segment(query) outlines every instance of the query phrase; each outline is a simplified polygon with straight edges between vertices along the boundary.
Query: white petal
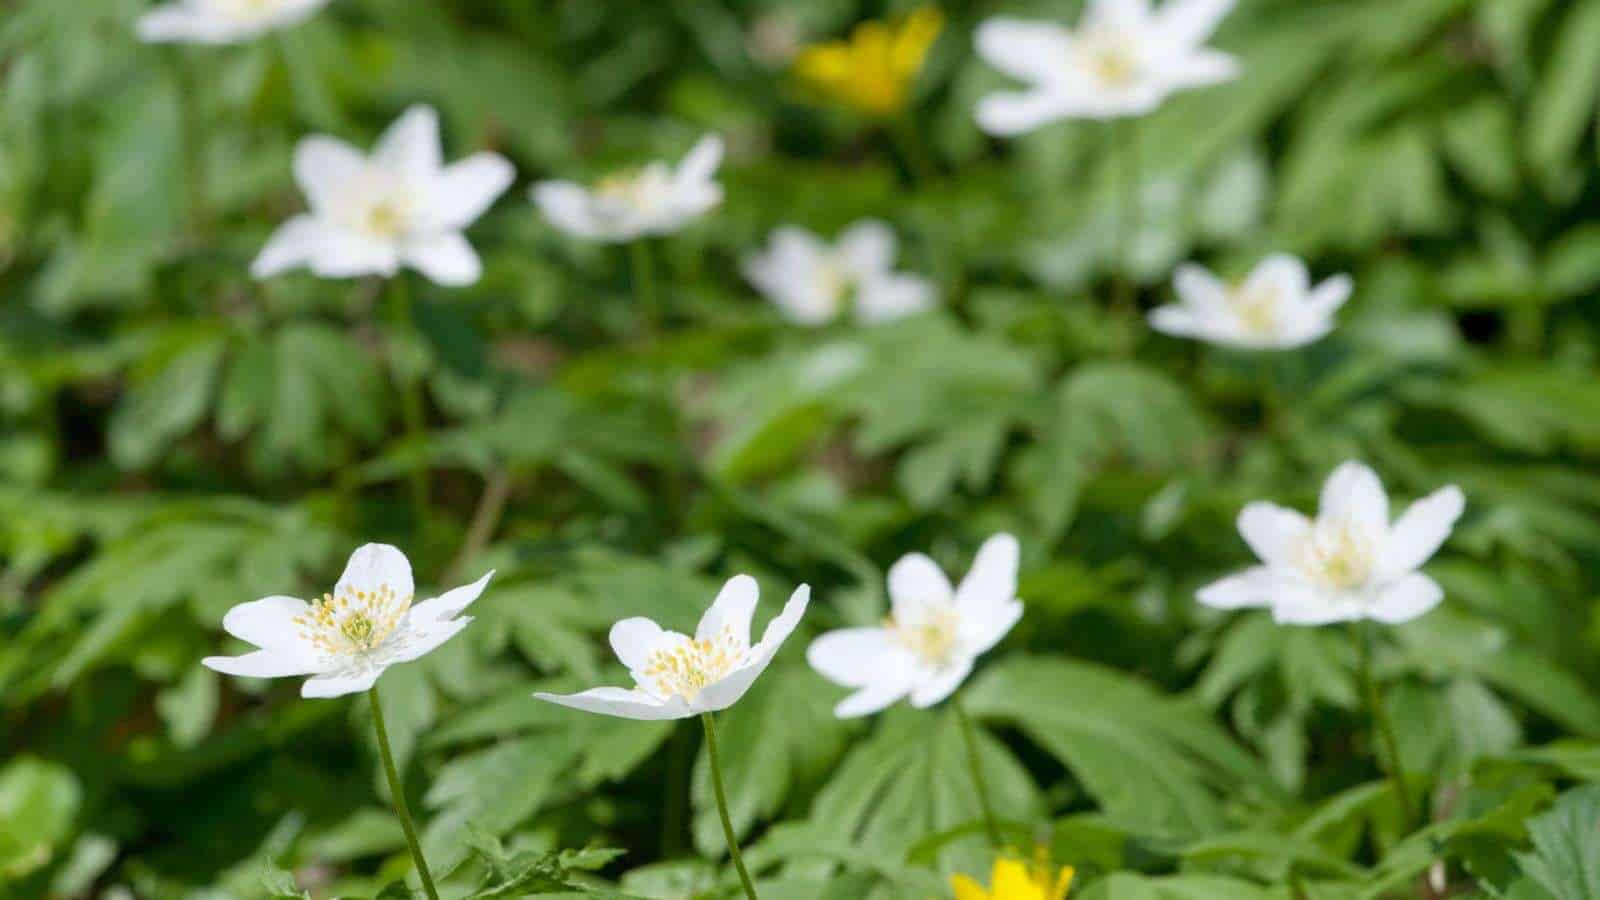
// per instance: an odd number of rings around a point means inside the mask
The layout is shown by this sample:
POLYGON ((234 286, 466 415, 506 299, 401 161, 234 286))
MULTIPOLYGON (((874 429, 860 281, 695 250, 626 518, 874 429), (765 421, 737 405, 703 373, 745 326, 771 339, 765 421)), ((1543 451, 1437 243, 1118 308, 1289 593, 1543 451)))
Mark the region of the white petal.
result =
POLYGON ((1069 96, 1057 90, 1038 89, 1021 92, 1002 92, 992 93, 981 98, 975 110, 975 118, 981 129, 990 135, 1005 137, 1020 135, 1072 115, 1080 105, 1069 96))
POLYGON ((427 229, 452 231, 464 229, 483 215, 514 181, 515 169, 505 157, 492 153, 479 153, 450 165, 434 181, 430 188, 427 208, 424 213, 427 229))
POLYGON ((1377 537, 1383 536, 1388 528, 1388 497, 1378 477, 1368 466, 1353 461, 1344 463, 1333 472, 1325 483, 1320 498, 1319 519, 1343 520, 1361 527, 1367 534, 1377 537))
POLYGON ((318 667, 315 662, 299 654, 284 655, 272 650, 262 650, 238 656, 215 656, 203 658, 202 665, 223 674, 246 677, 267 678, 305 675, 317 671, 318 667))
POLYGON ((665 630, 652 620, 644 617, 634 617, 615 622, 609 634, 609 643, 617 657, 630 671, 639 672, 647 668, 650 655, 662 645, 670 642, 673 633, 665 630))
POLYGON ((234 42, 251 36, 257 29, 235 25, 220 17, 206 14, 185 3, 173 3, 150 11, 139 19, 136 28, 139 38, 146 42, 188 42, 204 44, 218 44, 234 42))
POLYGON ((900 274, 876 276, 860 283, 857 290, 856 312, 862 322, 871 325, 895 320, 925 311, 934 305, 936 296, 933 284, 922 277, 900 274))
POLYGON ((1021 601, 1011 601, 981 608, 969 615, 963 614, 960 624, 960 637, 964 650, 975 657, 993 648, 1020 620, 1025 610, 1021 601))
POLYGON ((1041 82, 1057 78, 1062 62, 1071 53, 1072 37, 1065 29, 1052 23, 1036 22, 1003 17, 994 17, 981 22, 975 34, 976 49, 985 62, 1004 73, 1026 81, 1041 82))
POLYGON ((966 615, 985 609, 995 609, 1015 598, 1020 554, 1019 542, 1011 534, 1001 533, 992 536, 981 546, 968 573, 962 580, 955 594, 955 601, 959 612, 966 615))
POLYGON ((1366 603, 1362 596, 1324 591, 1304 582, 1290 582, 1281 578, 1274 581, 1272 613, 1275 623, 1312 626, 1359 620, 1365 617, 1366 603))
POLYGON ((1249 504, 1240 512, 1237 524, 1241 535, 1261 561, 1273 565, 1287 565, 1296 547, 1310 531, 1311 523, 1302 513, 1266 502, 1257 501, 1249 504))
POLYGON ((1269 569, 1263 565, 1223 578, 1200 589, 1195 597, 1201 604, 1218 609, 1232 609, 1269 606, 1273 604, 1272 593, 1274 579, 1269 569))
POLYGON ((416 660, 446 642, 464 629, 473 621, 473 617, 461 617, 445 621, 413 622, 397 646, 383 657, 386 665, 416 660))
POLYGON ((234 606, 224 616, 222 625, 226 632, 239 639, 263 648, 274 649, 281 648, 286 649, 300 646, 299 628, 292 620, 308 611, 309 605, 301 599, 280 595, 275 595, 234 606))
POLYGON ((881 680, 885 673, 909 671, 914 661, 908 651, 892 638, 887 629, 880 627, 857 627, 830 631, 815 639, 808 647, 806 657, 812 668, 829 681, 845 687, 862 687, 881 680))
POLYGON ((492 569, 475 582, 453 589, 437 597, 415 604, 410 611, 410 621, 419 624, 441 622, 451 620, 480 596, 495 573, 492 569))
POLYGON ((1442 489, 1412 504, 1393 524, 1376 563, 1375 574, 1379 579, 1396 577, 1417 569, 1433 556, 1449 535, 1464 509, 1464 495, 1458 487, 1452 485, 1442 489))
POLYGON ((664 720, 685 718, 696 714, 681 698, 676 697, 663 701, 641 691, 610 687, 598 687, 575 694, 564 695, 539 692, 534 694, 534 698, 579 710, 635 720, 664 720))
POLYGON ((293 167, 294 178, 304 194, 310 207, 321 216, 332 216, 337 210, 341 196, 350 189, 351 184, 362 178, 368 164, 362 153, 343 141, 331 137, 315 135, 303 139, 297 143, 294 154, 293 167))
POLYGON ((912 684, 908 678, 884 678, 867 685, 844 699, 833 710, 835 716, 842 719, 859 717, 874 714, 892 705, 909 694, 912 689, 912 684))
POLYGON ((912 706, 918 708, 926 708, 936 704, 948 697, 969 675, 973 667, 973 658, 965 657, 955 661, 932 678, 917 685, 911 693, 910 700, 912 706))
POLYGON ((911 553, 904 556, 893 565, 888 574, 888 587, 894 617, 901 622, 922 622, 932 609, 947 608, 953 603, 953 590, 946 576, 933 560, 921 553, 911 553))
POLYGON ((840 260, 859 278, 866 278, 887 273, 892 268, 896 252, 896 238, 892 229, 885 223, 877 220, 864 220, 853 225, 841 234, 837 242, 837 253, 840 260))
POLYGON ((449 287, 469 286, 481 279, 482 265, 476 251, 460 232, 447 232, 408 240, 403 252, 404 261, 436 284, 449 287))
POLYGON ((719 592, 712 605, 701 618, 696 631, 696 640, 714 639, 727 627, 740 647, 749 647, 751 621, 759 598, 759 587, 755 579, 747 575, 737 575, 726 582, 719 592))
POLYGON ((1284 300, 1292 302, 1306 295, 1309 289, 1309 275, 1303 260, 1287 254, 1275 254, 1266 258, 1253 269, 1243 285, 1243 291, 1248 294, 1257 293, 1272 293, 1284 300))
POLYGON ((1443 598, 1443 590, 1431 577, 1418 573, 1413 573, 1383 587, 1368 613, 1371 619, 1388 624, 1395 624, 1407 622, 1426 614, 1439 604, 1443 598))
POLYGON ((353 552, 342 575, 336 585, 334 593, 338 596, 351 594, 359 591, 376 592, 386 587, 400 598, 414 595, 414 586, 411 567, 405 555, 394 546, 369 542, 353 552))
POLYGON ((713 177, 722 159, 724 152, 723 140, 719 135, 710 134, 703 137, 682 160, 676 172, 675 180, 679 186, 697 186, 702 185, 713 177))
POLYGON ((707 686, 695 698, 690 705, 698 712, 715 712, 729 707, 744 695, 757 677, 763 672, 783 643, 796 627, 808 604, 810 592, 808 585, 801 585, 793 594, 781 613, 769 623, 760 642, 752 648, 744 666, 731 672, 722 679, 707 686))
POLYGON ((1177 268, 1174 278, 1174 288, 1181 302, 1201 316, 1220 316, 1227 312, 1229 305, 1229 289, 1213 273, 1201 266, 1186 262, 1177 268))
POLYGON ((1233 8, 1235 0, 1167 0, 1155 15, 1155 38, 1173 48, 1198 46, 1208 40, 1220 22, 1233 8))
POLYGON ((437 112, 430 106, 420 104, 409 107, 380 137, 373 155, 374 160, 391 169, 405 174, 420 181, 435 176, 441 169, 443 164, 437 112))
POLYGON ((1324 319, 1330 316, 1345 304, 1352 292, 1353 282, 1349 276, 1340 274, 1326 279, 1313 289, 1306 300, 1306 307, 1311 314, 1324 319))
POLYGON ((600 239, 607 233, 595 217, 590 194, 585 188, 575 182, 565 181, 547 181, 536 184, 532 190, 532 198, 548 222, 555 227, 574 236, 590 239, 600 239))
POLYGON ((1176 337, 1198 337, 1204 333, 1204 328, 1193 310, 1177 304, 1170 304, 1152 309, 1148 316, 1149 325, 1155 330, 1176 337))
POLYGON ((323 241, 325 230, 319 221, 308 215, 299 215, 288 220, 276 230, 251 265, 251 275, 257 279, 264 279, 307 264, 312 253, 316 251, 323 241))
POLYGON ((1114 25, 1126 28, 1141 28, 1151 19, 1151 10, 1148 0, 1089 0, 1085 13, 1083 22, 1085 26, 1104 25, 1114 25))
POLYGON ((387 666, 375 666, 364 669, 332 672, 308 679, 302 686, 301 695, 305 698, 330 698, 368 691, 385 670, 387 666))
POLYGON ((1164 69, 1161 73, 1160 79, 1166 91, 1200 88, 1235 80, 1240 75, 1240 64, 1232 55, 1216 50, 1205 49, 1187 55, 1179 62, 1164 69))

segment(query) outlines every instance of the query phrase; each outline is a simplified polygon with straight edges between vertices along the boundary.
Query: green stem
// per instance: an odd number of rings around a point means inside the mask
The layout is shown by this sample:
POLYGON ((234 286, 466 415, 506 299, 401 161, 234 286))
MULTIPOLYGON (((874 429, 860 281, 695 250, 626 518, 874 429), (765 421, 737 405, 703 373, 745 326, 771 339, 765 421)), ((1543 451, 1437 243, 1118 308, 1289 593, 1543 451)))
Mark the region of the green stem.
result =
POLYGON ((664 317, 656 291, 653 254, 648 238, 640 237, 631 241, 629 249, 633 290, 638 301, 644 309, 646 322, 646 333, 653 336, 660 331, 664 317))
POLYGON ((1360 676, 1375 731, 1383 744, 1388 758, 1388 770, 1397 794, 1402 816, 1402 833, 1409 832, 1414 819, 1407 779, 1400 753, 1398 742, 1377 682, 1373 674, 1373 647, 1371 622, 1358 622, 1353 625, 1354 631, 1353 638, 1357 644, 1360 676))
POLYGON ((913 184, 925 184, 935 179, 937 172, 935 165, 908 115, 900 114, 887 121, 887 129, 905 166, 913 184))
MULTIPOLYGON (((423 452, 425 440, 425 419, 421 377, 404 373, 391 359, 391 368, 400 388, 402 416, 407 435, 415 449, 416 455, 409 472, 409 482, 414 515, 419 525, 425 525, 429 517, 430 495, 426 457, 423 452)), ((404 274, 395 274, 388 283, 390 311, 397 340, 409 339, 417 334, 412 305, 408 294, 404 274)))
POLYGON ((719 755, 714 721, 711 713, 702 713, 701 718, 704 729, 715 797, 728 849, 741 881, 748 900, 759 900, 751 877, 742 859, 728 809, 719 755))
POLYGON ((368 692, 381 757, 387 778, 395 810, 399 818, 422 884, 430 900, 438 900, 438 894, 424 856, 414 823, 410 814, 401 782, 392 754, 378 690, 375 682, 368 692))
POLYGON ((1117 275, 1115 305, 1119 316, 1132 328, 1138 314, 1137 301, 1137 288, 1134 280, 1133 255, 1140 220, 1139 195, 1140 164, 1138 148, 1136 120, 1129 119, 1119 127, 1114 123, 1107 123, 1114 154, 1119 157, 1119 194, 1115 256, 1117 275))
POLYGON ((198 82, 191 59, 187 57, 185 47, 174 46, 171 53, 172 64, 178 95, 181 160, 186 198, 189 239, 192 245, 199 245, 209 234, 206 174, 207 138, 204 117, 199 101, 198 82))
POLYGON ((986 832, 992 847, 997 851, 1004 849, 999 825, 993 811, 986 784, 982 775, 981 760, 977 740, 976 729, 958 698, 953 698, 951 704, 959 723, 965 746, 971 771, 980 805, 986 832))

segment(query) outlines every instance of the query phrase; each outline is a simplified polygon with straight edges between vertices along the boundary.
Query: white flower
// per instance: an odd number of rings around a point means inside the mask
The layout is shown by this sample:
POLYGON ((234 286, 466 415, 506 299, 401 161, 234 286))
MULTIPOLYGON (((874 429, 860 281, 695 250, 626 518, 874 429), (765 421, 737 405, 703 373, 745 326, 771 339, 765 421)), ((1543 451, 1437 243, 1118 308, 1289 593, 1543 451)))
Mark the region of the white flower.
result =
POLYGON ((148 42, 177 42, 207 44, 227 44, 248 40, 273 29, 288 27, 303 22, 330 0, 176 0, 145 13, 137 22, 137 32, 141 40, 148 42))
POLYGON ((759 644, 749 645, 751 621, 758 599, 758 585, 753 578, 740 574, 727 582, 699 623, 694 637, 664 629, 646 617, 629 618, 616 623, 610 631, 610 644, 637 684, 635 688, 600 687, 570 695, 535 693, 539 699, 580 710, 639 720, 679 719, 722 710, 739 700, 765 668, 798 623, 809 600, 809 586, 801 585, 791 597, 780 614, 769 623, 759 644))
POLYGON ((723 141, 716 135, 706 135, 691 149, 675 171, 667 162, 656 161, 638 170, 611 174, 589 189, 570 181, 546 181, 535 185, 532 197, 548 221, 561 230, 581 238, 608 242, 626 242, 642 236, 672 233, 722 202, 723 190, 713 177, 723 157, 723 141))
POLYGON ((920 312, 932 306, 935 300, 934 286, 925 278, 893 272, 897 241, 892 230, 882 222, 867 220, 849 227, 832 247, 809 231, 793 226, 780 227, 772 234, 769 250, 749 255, 742 268, 747 279, 778 306, 789 319, 803 325, 817 326, 835 320, 848 307, 853 307, 857 319, 868 324, 883 322, 920 312))
POLYGON ((1152 310, 1149 319, 1152 327, 1167 334, 1195 338, 1219 345, 1247 349, 1291 349, 1309 344, 1329 334, 1336 323, 1334 315, 1351 295, 1352 283, 1348 276, 1336 275, 1312 287, 1305 263, 1292 256, 1280 254, 1267 257, 1237 286, 1225 285, 1206 269, 1189 263, 1179 267, 1173 282, 1181 302, 1152 310))
POLYGON ((271 596, 236 606, 225 615, 222 626, 231 635, 261 648, 239 657, 206 657, 202 664, 224 674, 263 678, 311 675, 300 691, 307 698, 335 697, 368 690, 389 666, 419 658, 457 634, 473 619, 456 616, 478 598, 493 575, 492 571, 473 583, 413 605, 414 588, 410 564, 404 554, 390 545, 367 544, 354 551, 332 593, 312 603, 288 596, 271 596))
POLYGON ((1399 519, 1389 522, 1389 500, 1377 475, 1363 464, 1347 462, 1334 471, 1323 487, 1318 515, 1314 521, 1295 511, 1260 501, 1246 506, 1239 517, 1239 531, 1263 564, 1207 586, 1197 593, 1201 603, 1217 608, 1270 607, 1278 623, 1310 625, 1366 619, 1389 623, 1405 622, 1425 614, 1440 602, 1444 592, 1433 579, 1417 571, 1441 546, 1464 509, 1464 494, 1455 486, 1446 487, 1411 505, 1399 519))
POLYGON ((880 626, 841 629, 825 634, 811 644, 807 655, 810 665, 831 682, 858 690, 835 707, 837 717, 855 717, 877 712, 908 696, 913 707, 929 707, 948 697, 970 673, 977 657, 995 646, 1019 620, 1024 609, 1015 596, 1019 555, 1018 542, 1008 533, 989 538, 980 549, 969 573, 955 590, 937 564, 923 554, 914 553, 901 558, 889 571, 888 586, 893 614, 880 626))
POLYGON ((441 285, 457 286, 475 283, 481 275, 481 260, 460 232, 483 214, 514 180, 514 168, 505 158, 493 153, 478 153, 447 167, 443 165, 437 113, 429 106, 413 106, 383 134, 370 158, 340 140, 324 136, 307 137, 297 145, 293 171, 311 210, 284 223, 254 261, 251 274, 262 279, 304 265, 320 277, 341 278, 372 274, 391 276, 407 265, 441 285))
POLYGON ((996 17, 982 23, 976 33, 976 50, 990 65, 1026 83, 1026 90, 984 96, 976 110, 977 123, 988 133, 1003 136, 1020 134, 1057 120, 1071 118, 1106 119, 1147 115, 1174 92, 1227 81, 1237 76, 1238 65, 1232 56, 1202 46, 1233 5, 1233 0, 1169 0, 1156 12, 1146 0, 1090 0, 1083 22, 1076 32, 1053 23, 996 17))

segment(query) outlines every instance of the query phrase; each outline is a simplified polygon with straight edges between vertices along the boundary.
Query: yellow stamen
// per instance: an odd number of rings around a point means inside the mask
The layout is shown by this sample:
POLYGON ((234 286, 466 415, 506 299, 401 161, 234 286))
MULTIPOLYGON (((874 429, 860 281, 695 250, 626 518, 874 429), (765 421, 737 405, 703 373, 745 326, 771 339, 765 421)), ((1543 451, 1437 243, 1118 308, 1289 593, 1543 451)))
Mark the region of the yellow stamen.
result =
POLYGON ((896 26, 877 21, 869 21, 857 26, 848 40, 820 43, 805 49, 796 60, 794 71, 802 82, 826 97, 874 116, 887 117, 900 113, 908 101, 911 88, 943 26, 943 15, 935 7, 924 7, 915 11, 896 26))

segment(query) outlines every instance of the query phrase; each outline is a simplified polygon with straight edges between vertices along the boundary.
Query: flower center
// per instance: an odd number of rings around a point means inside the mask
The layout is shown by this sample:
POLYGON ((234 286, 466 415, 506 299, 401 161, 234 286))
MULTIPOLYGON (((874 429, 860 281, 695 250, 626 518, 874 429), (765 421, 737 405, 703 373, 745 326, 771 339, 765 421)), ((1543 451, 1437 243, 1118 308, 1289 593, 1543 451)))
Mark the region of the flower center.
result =
POLYGON ((413 227, 414 197, 404 177, 397 173, 372 166, 346 188, 340 206, 340 217, 350 229, 380 240, 391 241, 403 236, 413 227))
POLYGON ((1240 324, 1246 332, 1256 335, 1269 335, 1277 330, 1279 314, 1279 292, 1269 287, 1260 287, 1248 290, 1241 287, 1230 293, 1230 305, 1240 324))
POLYGON ((833 260, 824 258, 819 264, 813 276, 815 288, 820 295, 827 298, 830 306, 836 311, 840 309, 848 302, 856 285, 856 278, 854 274, 833 260))
POLYGON ((378 202, 368 209, 365 222, 366 230, 375 235, 392 238, 404 231, 406 217, 393 200, 386 199, 378 202))
POLYGON ((413 595, 399 595, 385 584, 374 591, 354 590, 336 595, 326 594, 307 611, 293 619, 302 638, 326 657, 348 657, 363 656, 383 645, 396 631, 410 609, 413 595))
POLYGON ((211 0, 210 6, 220 15, 242 21, 252 21, 267 16, 276 10, 282 0, 211 0))
POLYGON ((656 210, 670 193, 670 176, 658 166, 650 166, 643 169, 627 170, 609 175, 596 182, 594 192, 600 203, 614 213, 644 214, 656 210))
POLYGON ((933 607, 924 620, 903 622, 891 617, 885 621, 885 625, 894 640, 913 654, 919 661, 928 666, 938 668, 950 662, 959 639, 959 617, 953 608, 945 607, 933 607))
POLYGON ((730 626, 725 626, 715 637, 697 641, 682 635, 673 645, 654 650, 647 659, 643 675, 654 684, 656 694, 664 699, 676 696, 691 701, 706 687, 721 680, 743 663, 747 649, 730 626))
POLYGON ((1091 75, 1102 87, 1114 89, 1127 89, 1137 81, 1141 71, 1141 61, 1135 42, 1120 30, 1105 28, 1090 30, 1084 41, 1087 67, 1091 75))
POLYGON ((1295 565, 1308 580, 1326 587, 1341 590, 1358 587, 1367 581, 1371 571, 1374 555, 1374 542, 1364 530, 1345 520, 1318 522, 1302 540, 1294 553, 1295 565))

